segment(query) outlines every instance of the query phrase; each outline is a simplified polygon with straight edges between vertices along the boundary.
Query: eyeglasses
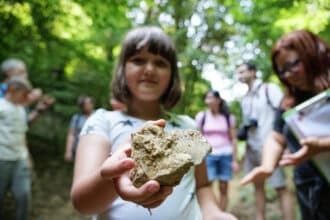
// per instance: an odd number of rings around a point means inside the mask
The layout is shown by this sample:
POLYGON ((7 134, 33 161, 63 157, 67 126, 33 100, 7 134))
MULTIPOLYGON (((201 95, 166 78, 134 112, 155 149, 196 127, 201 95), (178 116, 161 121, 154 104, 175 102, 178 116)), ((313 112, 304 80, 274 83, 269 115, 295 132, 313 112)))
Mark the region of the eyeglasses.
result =
POLYGON ((300 65, 301 60, 298 58, 297 57, 294 61, 286 63, 286 64, 283 68, 279 68, 278 71, 278 72, 280 76, 284 76, 285 73, 288 72, 292 73, 294 69, 294 68, 298 67, 299 63, 300 65))

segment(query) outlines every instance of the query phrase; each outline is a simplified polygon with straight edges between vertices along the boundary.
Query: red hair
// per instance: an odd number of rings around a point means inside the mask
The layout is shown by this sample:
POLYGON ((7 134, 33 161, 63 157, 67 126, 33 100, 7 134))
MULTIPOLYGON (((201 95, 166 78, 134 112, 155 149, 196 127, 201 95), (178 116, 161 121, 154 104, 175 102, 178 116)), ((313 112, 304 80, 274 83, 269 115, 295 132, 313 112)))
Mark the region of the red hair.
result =
POLYGON ((330 87, 330 48, 328 44, 319 37, 311 32, 306 30, 297 30, 289 33, 279 38, 275 44, 272 49, 272 62, 273 68, 275 72, 279 78, 286 88, 286 93, 282 104, 285 109, 290 108, 297 104, 314 95, 312 91, 303 91, 290 85, 279 73, 277 65, 275 61, 278 55, 284 50, 293 50, 299 55, 299 59, 302 61, 307 77, 308 81, 314 85, 315 91, 320 92, 330 87))

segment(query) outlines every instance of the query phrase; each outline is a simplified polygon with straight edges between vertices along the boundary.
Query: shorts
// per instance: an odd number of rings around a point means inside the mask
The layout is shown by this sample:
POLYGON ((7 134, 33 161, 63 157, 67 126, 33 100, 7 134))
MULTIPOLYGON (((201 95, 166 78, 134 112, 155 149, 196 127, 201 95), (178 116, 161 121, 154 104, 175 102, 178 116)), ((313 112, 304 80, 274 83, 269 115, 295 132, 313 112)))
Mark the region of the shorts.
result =
MULTIPOLYGON (((261 153, 258 151, 250 149, 247 149, 246 153, 244 157, 244 162, 243 167, 244 165, 244 171, 246 174, 248 173, 254 168, 260 165, 261 161, 261 153)), ((271 186, 276 189, 279 188, 285 187, 286 185, 286 179, 284 171, 285 170, 281 167, 277 167, 274 171, 273 173, 267 180, 270 185, 271 186)))
POLYGON ((232 164, 233 157, 230 153, 230 155, 208 155, 206 159, 207 171, 207 173, 209 181, 220 180, 224 181, 228 181, 232 179, 232 168, 231 164, 232 164))

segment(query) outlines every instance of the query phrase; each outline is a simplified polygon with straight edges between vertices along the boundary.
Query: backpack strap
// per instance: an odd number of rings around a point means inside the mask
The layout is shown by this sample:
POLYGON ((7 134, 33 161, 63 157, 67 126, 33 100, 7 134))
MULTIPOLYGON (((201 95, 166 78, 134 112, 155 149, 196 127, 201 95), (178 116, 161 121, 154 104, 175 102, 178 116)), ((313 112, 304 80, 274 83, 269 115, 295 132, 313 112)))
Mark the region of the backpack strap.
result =
POLYGON ((271 102, 269 95, 268 85, 269 84, 265 83, 265 92, 267 103, 274 111, 277 109, 271 102))
POLYGON ((232 139, 231 134, 230 130, 231 132, 230 118, 230 114, 227 115, 226 113, 225 117, 227 125, 228 131, 228 136, 231 141, 232 139))
MULTIPOLYGON (((231 131, 230 120, 230 114, 226 115, 228 114, 224 114, 225 117, 228 130, 228 136, 230 140, 231 138, 231 134, 230 129, 231 131)), ((201 122, 201 127, 200 129, 202 134, 204 134, 204 127, 206 119, 206 111, 204 111, 203 114, 201 122)))
POLYGON ((204 127, 206 119, 206 111, 203 111, 203 114, 201 122, 201 128, 200 129, 202 134, 204 134, 204 127))

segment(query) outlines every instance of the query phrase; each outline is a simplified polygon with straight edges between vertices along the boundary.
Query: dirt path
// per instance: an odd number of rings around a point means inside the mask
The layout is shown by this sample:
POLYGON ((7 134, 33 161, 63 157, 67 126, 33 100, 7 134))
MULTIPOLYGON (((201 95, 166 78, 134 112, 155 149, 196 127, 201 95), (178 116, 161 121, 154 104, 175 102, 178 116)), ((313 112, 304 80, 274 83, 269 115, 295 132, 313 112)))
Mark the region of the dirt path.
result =
MULTIPOLYGON (((91 218, 89 217, 84 217, 78 214, 73 208, 71 204, 69 195, 72 177, 72 164, 66 164, 63 162, 52 161, 54 162, 44 161, 41 166, 34 167, 36 171, 33 177, 33 189, 32 193, 33 197, 33 203, 32 220, 86 220, 91 218)), ((254 198, 252 186, 240 187, 238 184, 241 175, 236 175, 230 184, 229 206, 228 210, 240 219, 245 220, 254 220, 254 198)), ((281 220, 278 202, 275 191, 268 189, 267 191, 266 220, 281 220)), ((13 214, 14 208, 11 196, 8 196, 5 208, 6 220, 13 220, 14 215, 13 214)))

